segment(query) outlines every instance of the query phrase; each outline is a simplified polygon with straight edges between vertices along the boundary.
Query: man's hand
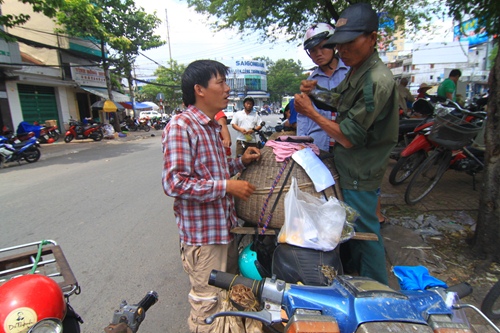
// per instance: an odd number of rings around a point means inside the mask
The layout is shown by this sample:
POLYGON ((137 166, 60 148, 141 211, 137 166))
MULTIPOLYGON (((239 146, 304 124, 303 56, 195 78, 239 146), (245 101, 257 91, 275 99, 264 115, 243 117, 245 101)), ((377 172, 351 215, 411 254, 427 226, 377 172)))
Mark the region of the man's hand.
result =
POLYGON ((295 94, 294 97, 294 105, 297 112, 306 116, 311 117, 312 114, 316 113, 316 111, 309 96, 307 94, 303 93, 301 94, 295 94))
POLYGON ((303 93, 308 94, 315 88, 317 84, 317 80, 302 80, 301 82, 300 91, 303 93))
POLYGON ((246 166, 253 162, 253 161, 260 159, 260 151, 258 148, 254 147, 248 147, 245 151, 243 155, 241 156, 243 164, 246 166))
POLYGON ((234 196, 245 201, 249 199, 250 195, 255 191, 256 187, 247 181, 241 180, 227 180, 226 183, 226 193, 234 196))

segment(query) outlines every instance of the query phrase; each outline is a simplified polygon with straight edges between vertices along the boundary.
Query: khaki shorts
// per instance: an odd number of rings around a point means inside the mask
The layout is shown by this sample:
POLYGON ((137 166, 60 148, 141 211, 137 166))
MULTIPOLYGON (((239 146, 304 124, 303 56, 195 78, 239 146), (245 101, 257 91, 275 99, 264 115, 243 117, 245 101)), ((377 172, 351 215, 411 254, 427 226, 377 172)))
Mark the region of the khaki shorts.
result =
POLYGON ((217 328, 218 319, 211 326, 204 322, 205 318, 211 315, 222 311, 222 300, 227 298, 226 292, 219 288, 208 285, 208 281, 210 274, 213 269, 237 274, 238 256, 237 247, 234 241, 228 244, 196 246, 192 246, 181 243, 180 248, 182 263, 184 269, 189 276, 191 287, 188 298, 191 306, 190 315, 188 319, 189 331, 199 333, 210 332, 214 333, 218 332, 223 333, 223 328, 217 328))

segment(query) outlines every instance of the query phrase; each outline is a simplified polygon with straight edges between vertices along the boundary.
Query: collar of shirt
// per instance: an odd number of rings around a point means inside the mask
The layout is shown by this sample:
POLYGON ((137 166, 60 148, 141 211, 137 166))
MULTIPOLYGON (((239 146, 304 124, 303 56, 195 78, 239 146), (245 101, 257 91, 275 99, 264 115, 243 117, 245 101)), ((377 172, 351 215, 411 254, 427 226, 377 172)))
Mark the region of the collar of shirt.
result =
POLYGON ((376 65, 382 59, 380 59, 377 51, 375 50, 373 54, 363 63, 355 73, 351 75, 352 69, 352 67, 349 71, 346 76, 346 77, 350 79, 348 80, 349 84, 353 87, 356 87, 358 82, 363 76, 363 75, 376 65))

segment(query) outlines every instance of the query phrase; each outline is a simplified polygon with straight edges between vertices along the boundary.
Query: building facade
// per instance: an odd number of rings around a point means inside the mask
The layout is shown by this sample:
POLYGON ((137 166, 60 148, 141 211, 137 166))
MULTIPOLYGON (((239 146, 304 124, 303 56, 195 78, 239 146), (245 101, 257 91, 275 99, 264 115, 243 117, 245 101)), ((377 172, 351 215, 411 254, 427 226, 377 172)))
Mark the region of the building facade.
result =
POLYGON ((220 61, 230 69, 226 80, 231 89, 230 96, 230 103, 234 105, 235 109, 239 110, 243 108, 243 100, 245 96, 250 96, 254 98, 255 104, 259 108, 268 103, 269 98, 269 94, 267 91, 267 65, 265 62, 258 60, 234 59, 224 59, 220 61))
MULTIPOLYGON (((59 127, 64 130, 71 119, 81 120, 85 117, 97 118, 103 122, 106 115, 90 107, 95 102, 108 97, 103 71, 99 66, 101 55, 100 47, 91 41, 54 34, 55 22, 42 14, 33 12, 32 7, 16 0, 5 0, 0 7, 3 15, 24 13, 30 15, 30 20, 21 27, 8 28, 4 30, 17 39, 15 43, 0 42, 0 52, 3 56, 0 71, 0 126, 6 125, 14 130, 21 121, 44 123, 47 120, 56 120, 59 127)), ((114 91, 113 96, 116 102, 129 101, 129 97, 114 91)))

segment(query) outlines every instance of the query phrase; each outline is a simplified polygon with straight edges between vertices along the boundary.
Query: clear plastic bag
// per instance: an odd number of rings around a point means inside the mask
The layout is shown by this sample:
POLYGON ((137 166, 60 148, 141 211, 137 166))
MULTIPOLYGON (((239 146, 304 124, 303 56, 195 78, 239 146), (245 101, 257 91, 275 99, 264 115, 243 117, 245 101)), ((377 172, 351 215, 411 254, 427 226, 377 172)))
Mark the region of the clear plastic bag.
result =
POLYGON ((298 187, 296 179, 292 177, 292 183, 290 189, 285 198, 285 221, 280 231, 278 238, 278 242, 285 242, 292 245, 324 251, 332 251, 341 241, 342 233, 346 219, 346 210, 336 198, 330 197, 327 202, 310 194, 301 191, 298 187))

